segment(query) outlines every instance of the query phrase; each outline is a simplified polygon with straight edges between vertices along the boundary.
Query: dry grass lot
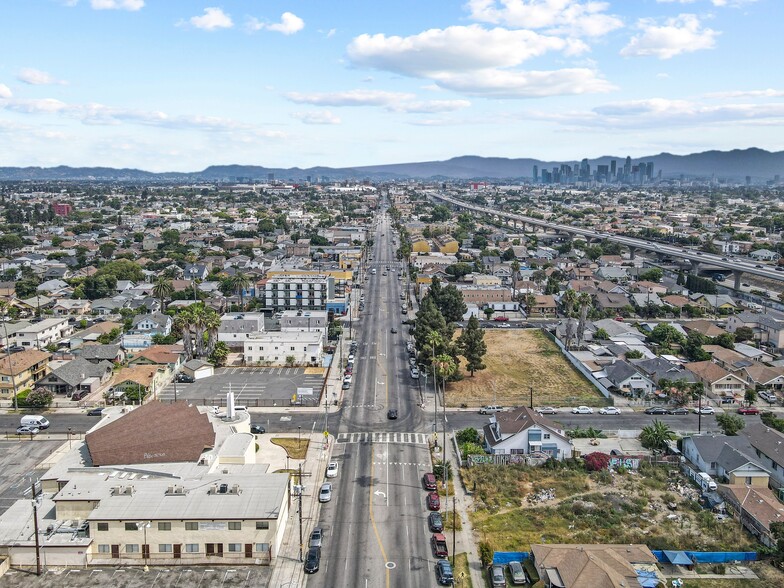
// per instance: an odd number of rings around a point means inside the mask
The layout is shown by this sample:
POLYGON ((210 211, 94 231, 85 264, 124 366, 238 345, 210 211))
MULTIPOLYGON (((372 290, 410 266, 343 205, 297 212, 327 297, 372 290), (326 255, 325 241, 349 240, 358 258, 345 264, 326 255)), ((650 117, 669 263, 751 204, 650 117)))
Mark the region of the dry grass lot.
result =
POLYGON ((305 459, 307 452, 309 443, 309 439, 287 438, 272 438, 270 442, 283 448, 291 459, 305 459))
POLYGON ((465 379, 447 385, 446 401, 448 406, 481 406, 495 402, 502 405, 528 405, 532 386, 534 391, 534 406, 575 406, 580 404, 598 406, 606 405, 603 398, 598 392, 563 356, 557 346, 537 329, 487 329, 484 337, 488 350, 484 359, 487 369, 478 372, 472 377, 464 370, 464 363, 460 366, 465 379))

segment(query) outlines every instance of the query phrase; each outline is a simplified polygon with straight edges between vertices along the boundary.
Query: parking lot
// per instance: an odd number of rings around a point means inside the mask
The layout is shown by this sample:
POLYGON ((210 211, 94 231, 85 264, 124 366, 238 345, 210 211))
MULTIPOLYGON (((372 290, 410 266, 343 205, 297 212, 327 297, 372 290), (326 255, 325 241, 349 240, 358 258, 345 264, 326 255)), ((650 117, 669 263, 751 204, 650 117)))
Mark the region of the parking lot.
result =
POLYGON ((17 500, 31 497, 31 483, 41 475, 42 471, 35 468, 53 453, 64 441, 42 441, 36 440, 35 442, 23 441, 0 441, 0 512, 5 512, 17 500))
POLYGON ((157 568, 152 567, 147 571, 142 567, 73 569, 45 570, 40 577, 26 571, 10 570, 0 580, 0 588, 41 588, 55 586, 59 588, 76 588, 112 586, 114 588, 140 588, 153 586, 157 588, 173 588, 252 587, 267 586, 271 578, 271 569, 267 566, 221 566, 199 567, 185 565, 181 567, 157 568))
MULTIPOLYGON (((314 391, 311 397, 302 397, 302 404, 317 404, 326 372, 324 368, 251 367, 253 368, 230 367, 215 369, 215 375, 198 380, 193 383, 176 383, 177 400, 188 400, 205 406, 223 406, 226 402, 226 394, 230 391, 234 392, 235 403, 250 407, 263 406, 289 406, 298 388, 310 388, 314 391)), ((170 383, 158 395, 162 401, 173 401, 175 396, 175 383, 170 383)))

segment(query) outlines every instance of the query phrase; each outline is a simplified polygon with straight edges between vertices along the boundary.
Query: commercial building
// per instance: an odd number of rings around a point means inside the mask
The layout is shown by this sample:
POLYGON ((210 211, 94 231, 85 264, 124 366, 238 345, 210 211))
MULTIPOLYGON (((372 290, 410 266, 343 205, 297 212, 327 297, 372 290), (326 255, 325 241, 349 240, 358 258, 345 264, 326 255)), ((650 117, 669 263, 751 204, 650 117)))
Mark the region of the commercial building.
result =
POLYGON ((262 364, 267 365, 321 365, 323 357, 323 348, 324 338, 321 331, 309 331, 266 332, 253 335, 244 341, 244 361, 246 365, 262 364))

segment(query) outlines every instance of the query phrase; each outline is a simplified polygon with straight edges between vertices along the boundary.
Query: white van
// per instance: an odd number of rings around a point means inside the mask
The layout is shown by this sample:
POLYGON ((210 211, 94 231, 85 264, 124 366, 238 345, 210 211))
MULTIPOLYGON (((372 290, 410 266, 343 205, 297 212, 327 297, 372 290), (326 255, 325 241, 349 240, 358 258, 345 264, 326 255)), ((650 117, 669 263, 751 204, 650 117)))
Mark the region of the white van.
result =
POLYGON ((40 429, 47 429, 50 424, 48 420, 44 417, 39 415, 25 415, 21 417, 20 426, 27 426, 36 427, 40 429))
POLYGON ((503 411, 503 407, 496 405, 488 405, 480 408, 479 410, 479 414, 492 414, 503 411))
POLYGON ((714 491, 717 489, 717 485, 710 475, 704 472, 697 473, 696 480, 697 482, 704 491, 714 491))

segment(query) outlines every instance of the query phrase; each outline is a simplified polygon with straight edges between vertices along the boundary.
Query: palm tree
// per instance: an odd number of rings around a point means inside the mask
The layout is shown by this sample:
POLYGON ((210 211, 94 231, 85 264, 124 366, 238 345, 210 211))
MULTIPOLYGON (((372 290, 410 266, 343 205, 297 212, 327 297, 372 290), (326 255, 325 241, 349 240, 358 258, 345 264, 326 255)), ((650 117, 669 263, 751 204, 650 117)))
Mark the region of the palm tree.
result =
POLYGON ((174 291, 173 283, 163 275, 159 275, 156 279, 152 291, 153 295, 160 300, 161 306, 161 310, 165 313, 165 300, 171 297, 174 291))
POLYGON ((175 318, 174 325, 175 330, 179 331, 184 345, 184 349, 187 362, 193 358, 193 347, 191 333, 191 318, 190 307, 189 307, 180 311, 175 318))
POLYGON ((517 293, 517 281, 518 275, 520 268, 520 264, 518 260, 514 259, 511 264, 512 275, 513 289, 512 298, 514 299, 517 293))
POLYGON ((233 290, 239 295, 242 309, 244 307, 244 292, 252 283, 250 276, 240 271, 238 271, 229 278, 228 282, 233 290))
POLYGON ((643 428, 639 437, 641 444, 645 447, 654 451, 665 450, 667 447, 667 442, 675 438, 675 434, 666 423, 661 422, 657 419, 650 425, 643 428))
POLYGON ((189 306, 188 309, 190 311, 191 321, 191 325, 194 330, 195 356, 199 358, 205 357, 205 343, 204 338, 207 320, 207 312, 205 306, 200 303, 189 306))
POLYGON ((578 346, 579 348, 583 340, 583 339, 586 326, 587 316, 592 304, 592 296, 586 292, 581 292, 577 298, 577 302, 580 312, 577 330, 577 338, 578 346))
POLYGON ((575 303, 577 302, 577 295, 575 291, 571 288, 567 288, 561 298, 561 301, 566 317, 571 317, 575 303))
POLYGON ((441 354, 435 357, 434 363, 436 376, 441 378, 442 382, 442 391, 445 395, 445 382, 447 378, 452 376, 457 371, 457 364, 454 359, 454 358, 447 354, 441 354))
POLYGON ((526 307, 529 318, 531 315, 533 310, 536 305, 536 296, 532 292, 528 292, 524 297, 524 303, 526 307))
POLYGON ((205 326, 207 333, 207 341, 206 356, 208 357, 212 355, 218 341, 218 332, 221 324, 220 315, 214 310, 210 308, 206 308, 205 326))

